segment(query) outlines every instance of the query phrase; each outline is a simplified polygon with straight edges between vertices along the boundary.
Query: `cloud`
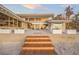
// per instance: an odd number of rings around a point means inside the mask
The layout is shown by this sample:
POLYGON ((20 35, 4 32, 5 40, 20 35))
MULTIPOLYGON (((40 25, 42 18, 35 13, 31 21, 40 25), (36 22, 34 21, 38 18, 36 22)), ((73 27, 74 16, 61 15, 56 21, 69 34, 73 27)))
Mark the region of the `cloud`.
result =
POLYGON ((42 10, 49 9, 39 4, 23 4, 22 6, 29 9, 38 9, 42 10))

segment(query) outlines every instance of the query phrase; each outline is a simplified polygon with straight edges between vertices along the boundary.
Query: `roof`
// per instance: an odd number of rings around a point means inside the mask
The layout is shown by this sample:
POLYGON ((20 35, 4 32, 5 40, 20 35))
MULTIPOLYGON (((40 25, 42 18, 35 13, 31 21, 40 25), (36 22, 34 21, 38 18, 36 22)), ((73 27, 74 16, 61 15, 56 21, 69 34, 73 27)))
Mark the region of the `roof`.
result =
POLYGON ((53 14, 16 14, 19 15, 21 17, 25 17, 23 18, 30 17, 31 19, 31 17, 35 18, 33 17, 49 17, 55 15, 53 14))
POLYGON ((22 21, 22 18, 20 17, 10 10, 2 5, 1 3, 0 5, 0 13, 1 13, 13 18, 18 19, 21 21, 22 21))

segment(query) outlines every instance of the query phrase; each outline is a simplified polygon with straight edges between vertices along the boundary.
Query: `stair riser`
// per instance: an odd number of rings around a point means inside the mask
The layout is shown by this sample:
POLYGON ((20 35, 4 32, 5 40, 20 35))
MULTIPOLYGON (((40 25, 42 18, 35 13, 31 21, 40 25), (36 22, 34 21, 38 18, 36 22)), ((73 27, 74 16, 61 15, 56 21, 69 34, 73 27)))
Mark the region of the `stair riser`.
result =
POLYGON ((25 47, 53 47, 53 45, 49 44, 45 45, 47 44, 42 44, 38 45, 40 44, 36 44, 28 45, 30 44, 26 44, 22 46, 25 47))
POLYGON ((47 36, 28 36, 25 38, 50 38, 47 36))
POLYGON ((51 40, 48 38, 27 38, 24 40, 40 40, 38 39, 43 40, 51 40))
POLYGON ((40 54, 44 55, 42 54, 46 55, 49 55, 54 53, 54 51, 52 50, 30 50, 32 51, 28 50, 26 50, 21 53, 26 54, 30 54, 35 55, 33 54, 39 55, 37 54, 42 55, 40 54), (26 52, 28 53, 25 53, 26 52))
POLYGON ((51 44, 51 42, 26 42, 23 44, 47 44, 45 45, 50 44, 51 44))
POLYGON ((42 42, 45 41, 43 42, 50 41, 52 40, 42 40, 38 39, 40 40, 25 40, 25 42, 42 42))

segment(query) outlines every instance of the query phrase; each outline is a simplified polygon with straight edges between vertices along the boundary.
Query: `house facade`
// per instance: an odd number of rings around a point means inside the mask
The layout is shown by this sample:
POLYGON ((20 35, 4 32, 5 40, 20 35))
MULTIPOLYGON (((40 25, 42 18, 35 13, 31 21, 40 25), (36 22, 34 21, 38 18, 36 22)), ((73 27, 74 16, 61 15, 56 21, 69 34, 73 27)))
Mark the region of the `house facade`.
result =
POLYGON ((65 20, 67 19, 62 20, 58 19, 57 20, 53 20, 53 16, 55 15, 51 14, 17 14, 13 13, 13 12, 2 5, 0 5, 0 28, 17 28, 30 29, 34 30, 38 29, 39 30, 50 29, 50 30, 54 29, 58 29, 65 30, 66 28, 66 23, 73 22, 70 20, 65 20))

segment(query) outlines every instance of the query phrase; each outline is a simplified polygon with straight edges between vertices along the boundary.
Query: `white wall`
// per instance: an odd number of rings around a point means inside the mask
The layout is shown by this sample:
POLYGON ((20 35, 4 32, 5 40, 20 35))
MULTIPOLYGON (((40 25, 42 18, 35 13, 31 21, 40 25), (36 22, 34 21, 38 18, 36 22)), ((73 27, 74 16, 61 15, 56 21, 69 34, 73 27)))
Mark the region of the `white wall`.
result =
POLYGON ((0 29, 0 33, 11 33, 11 30, 9 29, 0 29))
POLYGON ((25 30, 23 29, 14 29, 14 33, 17 34, 24 34, 25 32, 25 30))
POLYGON ((55 34, 62 34, 64 32, 61 30, 52 30, 52 33, 55 34))
POLYGON ((77 34, 77 32, 74 28, 74 30, 66 30, 66 33, 69 34, 77 34))

